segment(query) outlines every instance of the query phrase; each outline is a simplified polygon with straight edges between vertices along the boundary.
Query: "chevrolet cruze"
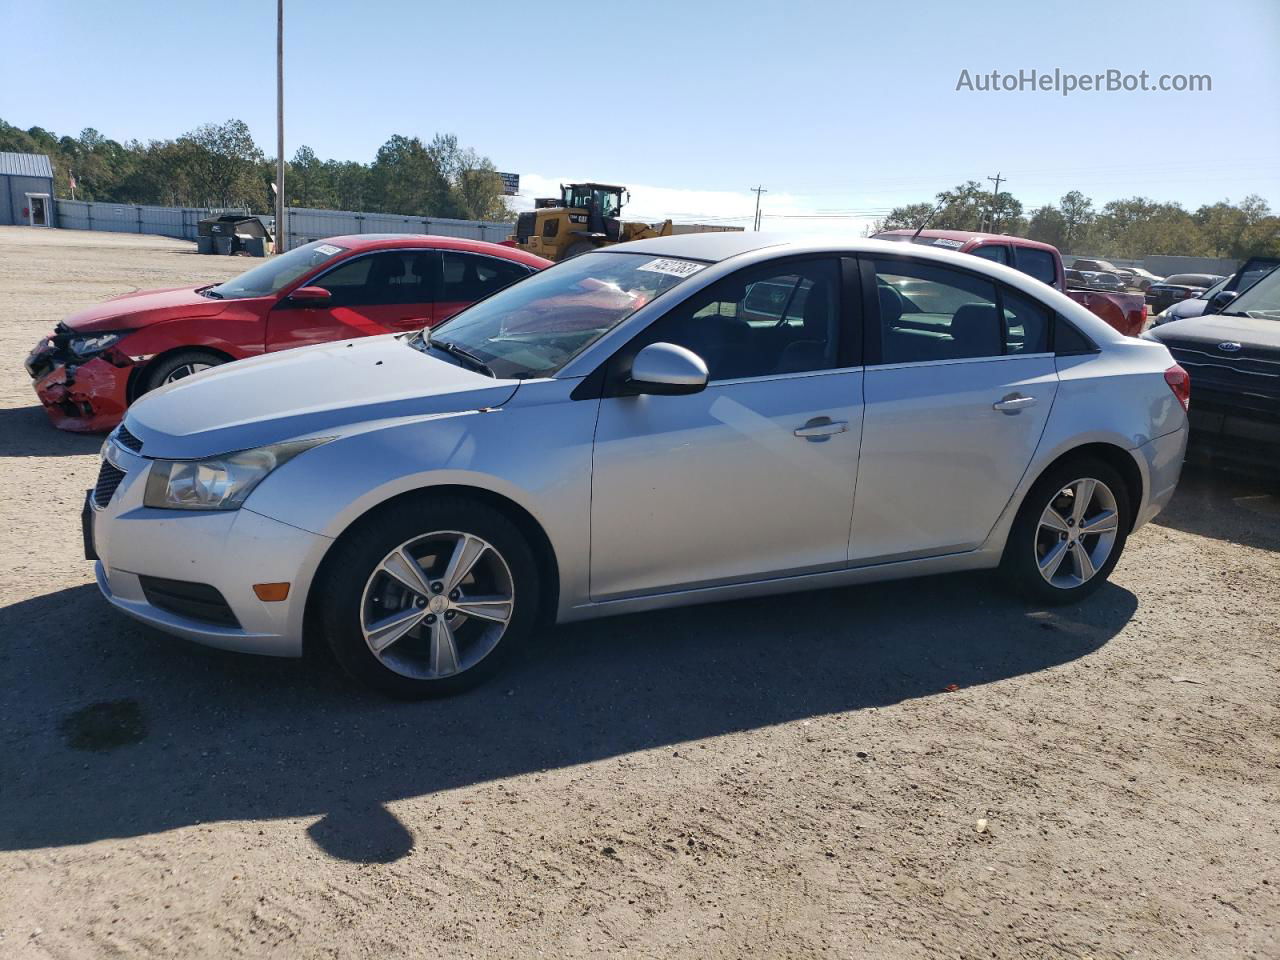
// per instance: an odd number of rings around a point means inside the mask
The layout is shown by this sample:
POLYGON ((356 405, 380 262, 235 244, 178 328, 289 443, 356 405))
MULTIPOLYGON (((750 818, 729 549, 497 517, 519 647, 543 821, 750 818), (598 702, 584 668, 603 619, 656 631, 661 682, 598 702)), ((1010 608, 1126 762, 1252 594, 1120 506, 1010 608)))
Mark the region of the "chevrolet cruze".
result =
POLYGON ((142 397, 105 444, 98 482, 85 503, 86 544, 104 597, 125 613, 183 638, 252 653, 298 657, 307 638, 326 643, 350 674, 396 696, 456 692, 491 673, 543 623, 918 575, 996 567, 1037 604, 1079 601, 1108 578, 1130 534, 1167 504, 1178 480, 1187 434, 1188 377, 1162 344, 1124 337, 1068 297, 1024 273, 970 256, 883 241, 807 242, 733 233, 658 238, 585 254, 519 281, 431 330, 330 343, 247 360, 180 380, 142 397))

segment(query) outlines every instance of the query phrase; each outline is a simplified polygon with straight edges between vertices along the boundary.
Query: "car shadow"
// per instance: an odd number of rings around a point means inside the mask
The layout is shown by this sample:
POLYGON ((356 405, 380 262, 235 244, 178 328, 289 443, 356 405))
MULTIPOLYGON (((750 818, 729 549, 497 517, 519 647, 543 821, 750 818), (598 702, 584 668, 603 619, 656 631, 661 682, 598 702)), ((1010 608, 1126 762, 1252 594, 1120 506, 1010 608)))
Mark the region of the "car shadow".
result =
POLYGON ((1280 487, 1275 480, 1242 473, 1235 473, 1187 463, 1172 501, 1152 522, 1157 525, 1228 542, 1280 552, 1280 487))
POLYGON ((42 457, 73 456, 95 453, 101 446, 106 433, 96 434, 71 433, 54 427, 40 405, 16 408, 0 408, 0 457, 42 457))
POLYGON ((418 840, 385 807, 394 800, 827 714, 876 707, 996 682, 1068 663, 1098 650, 1128 622, 1138 605, 1132 593, 1109 583, 1080 606, 1039 612, 991 587, 985 575, 967 574, 697 607, 576 624, 547 631, 486 686, 451 699, 416 703, 391 702, 347 682, 328 659, 274 660, 208 650, 136 625, 106 606, 92 585, 68 589, 0 608, 0 686, 7 772, 0 795, 0 849, 42 848, 148 834, 209 821, 315 816, 307 834, 329 855, 356 862, 389 862, 407 854, 418 840))

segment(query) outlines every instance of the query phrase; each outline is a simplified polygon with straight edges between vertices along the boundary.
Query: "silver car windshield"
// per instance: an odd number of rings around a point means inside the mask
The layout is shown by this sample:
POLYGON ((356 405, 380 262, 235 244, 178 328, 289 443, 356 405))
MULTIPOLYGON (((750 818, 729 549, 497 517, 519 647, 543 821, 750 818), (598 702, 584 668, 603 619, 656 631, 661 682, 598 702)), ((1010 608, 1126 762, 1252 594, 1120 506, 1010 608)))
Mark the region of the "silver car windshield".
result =
POLYGON ((418 349, 429 348, 431 341, 481 361, 494 376, 522 378, 551 376, 590 345, 641 308, 706 266, 702 262, 643 254, 597 251, 570 259, 523 280, 474 305, 429 332, 429 337, 415 338, 409 342, 418 349))

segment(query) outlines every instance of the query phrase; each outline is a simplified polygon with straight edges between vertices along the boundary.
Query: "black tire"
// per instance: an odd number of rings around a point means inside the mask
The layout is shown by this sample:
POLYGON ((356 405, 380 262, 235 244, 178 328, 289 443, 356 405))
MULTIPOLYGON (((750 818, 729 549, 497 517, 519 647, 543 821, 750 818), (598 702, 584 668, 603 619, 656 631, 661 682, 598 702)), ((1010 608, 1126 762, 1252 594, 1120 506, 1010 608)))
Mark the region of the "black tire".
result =
MULTIPOLYGON (((1021 506, 1011 528, 1002 559, 1001 570, 1008 582, 1026 598, 1041 605, 1059 605, 1077 602, 1097 590, 1107 579, 1122 554, 1132 522, 1132 507, 1123 478, 1114 467, 1095 457, 1082 455, 1062 461, 1050 468, 1032 487, 1021 506), (1092 576, 1075 586, 1061 586, 1050 583, 1040 571, 1040 559, 1047 554, 1046 544, 1052 544, 1051 536, 1041 529, 1041 517, 1051 502, 1063 503, 1057 499, 1070 485, 1083 478, 1099 481, 1114 500, 1117 523, 1110 553, 1092 576)), ((1074 544, 1077 534, 1059 534, 1067 544, 1074 544)), ((1074 564, 1077 558, 1068 549, 1063 563, 1074 564)), ((1088 549, 1091 538, 1079 537, 1080 544, 1088 549)), ((1074 520, 1067 519, 1071 526, 1075 526, 1074 520)))
MULTIPOLYGON (((450 496, 405 501, 378 512, 342 538, 329 558, 318 582, 322 635, 339 663, 350 676, 396 698, 416 699, 451 695, 473 687, 497 672, 516 650, 526 642, 537 621, 541 599, 541 583, 533 552, 518 528, 498 510, 468 499, 450 496), (509 573, 512 600, 510 616, 495 645, 475 663, 447 676, 412 676, 391 667, 376 655, 365 638, 364 617, 378 600, 366 597, 366 588, 377 594, 372 578, 384 559, 399 547, 441 531, 463 533, 484 540, 498 556, 509 573)), ((402 668, 429 665, 432 648, 431 628, 424 621, 395 642, 402 668)), ((453 638, 460 666, 463 652, 481 650, 485 644, 462 635, 481 636, 489 624, 462 616, 453 638)), ((436 575, 438 553, 423 561, 428 579, 436 575)), ((415 602, 407 598, 391 612, 406 612, 415 602)))
POLYGON ((205 350, 193 349, 175 352, 149 364, 143 377, 141 394, 149 392, 163 385, 174 373, 194 364, 203 364, 209 366, 216 366, 229 362, 225 356, 205 350))

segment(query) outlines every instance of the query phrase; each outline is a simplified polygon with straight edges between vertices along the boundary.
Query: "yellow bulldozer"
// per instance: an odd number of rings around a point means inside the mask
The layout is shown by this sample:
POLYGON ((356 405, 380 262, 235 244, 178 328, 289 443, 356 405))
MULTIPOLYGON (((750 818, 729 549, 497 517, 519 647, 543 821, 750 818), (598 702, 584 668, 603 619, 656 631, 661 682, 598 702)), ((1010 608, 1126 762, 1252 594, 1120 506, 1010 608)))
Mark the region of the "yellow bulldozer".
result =
POLYGON ((629 194, 624 187, 597 183, 575 183, 561 186, 561 197, 535 200, 535 211, 518 214, 516 233, 508 237, 508 243, 526 251, 557 262, 614 243, 671 235, 672 221, 668 220, 657 226, 642 222, 626 222, 620 219, 624 198, 629 200, 629 194))

